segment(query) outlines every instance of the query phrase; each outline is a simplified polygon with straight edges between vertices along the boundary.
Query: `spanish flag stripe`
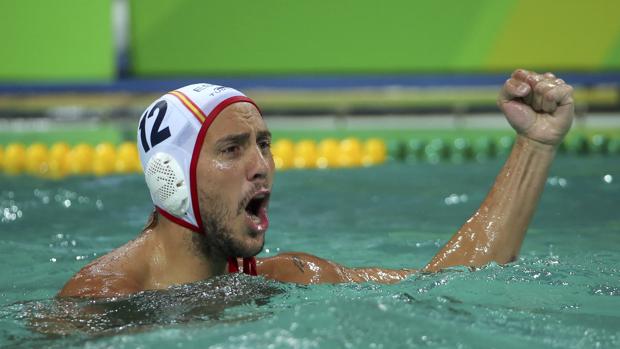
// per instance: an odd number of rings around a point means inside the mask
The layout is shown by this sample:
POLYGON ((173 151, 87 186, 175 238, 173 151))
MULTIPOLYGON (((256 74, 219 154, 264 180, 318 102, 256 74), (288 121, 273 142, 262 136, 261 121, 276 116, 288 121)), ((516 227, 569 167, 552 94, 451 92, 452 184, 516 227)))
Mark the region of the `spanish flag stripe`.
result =
POLYGON ((181 92, 175 90, 168 93, 176 97, 181 101, 188 110, 202 123, 206 120, 206 117, 202 110, 197 106, 185 95, 181 92))

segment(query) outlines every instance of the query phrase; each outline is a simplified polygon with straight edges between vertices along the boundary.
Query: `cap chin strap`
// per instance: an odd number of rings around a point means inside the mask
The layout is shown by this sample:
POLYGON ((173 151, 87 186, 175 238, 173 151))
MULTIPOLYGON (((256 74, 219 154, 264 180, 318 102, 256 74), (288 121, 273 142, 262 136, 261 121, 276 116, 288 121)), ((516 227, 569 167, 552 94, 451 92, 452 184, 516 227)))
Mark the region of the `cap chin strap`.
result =
MULTIPOLYGON (((247 257, 243 259, 243 273, 253 276, 257 276, 256 263, 256 257, 247 257)), ((228 257, 228 273, 239 273, 239 267, 237 258, 233 257, 228 257)))

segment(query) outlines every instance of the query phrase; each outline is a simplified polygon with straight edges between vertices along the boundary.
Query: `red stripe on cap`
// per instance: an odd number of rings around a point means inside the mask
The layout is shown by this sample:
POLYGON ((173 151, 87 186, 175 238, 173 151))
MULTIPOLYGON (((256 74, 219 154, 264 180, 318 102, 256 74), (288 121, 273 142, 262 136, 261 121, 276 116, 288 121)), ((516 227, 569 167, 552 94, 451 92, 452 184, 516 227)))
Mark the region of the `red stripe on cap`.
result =
POLYGON ((199 231, 200 232, 204 232, 202 219, 200 215, 197 191, 197 186, 196 169, 199 156, 202 146, 205 137, 208 129, 215 119, 223 109, 232 104, 240 102, 247 102, 253 105, 260 111, 256 103, 246 96, 234 96, 226 99, 221 102, 211 111, 202 125, 197 137, 192 156, 190 167, 190 191, 192 199, 192 207, 199 231))
POLYGON ((193 231, 197 232, 199 231, 198 227, 193 225, 188 222, 169 213, 161 208, 157 206, 155 206, 158 213, 162 214, 165 217, 169 220, 175 223, 193 231))

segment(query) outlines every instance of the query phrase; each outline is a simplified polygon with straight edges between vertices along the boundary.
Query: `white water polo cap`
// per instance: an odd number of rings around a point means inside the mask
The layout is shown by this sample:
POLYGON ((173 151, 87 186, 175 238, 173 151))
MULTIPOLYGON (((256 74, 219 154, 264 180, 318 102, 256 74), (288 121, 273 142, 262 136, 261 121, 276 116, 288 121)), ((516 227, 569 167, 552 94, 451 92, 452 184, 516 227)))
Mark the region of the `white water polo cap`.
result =
POLYGON ((225 107, 238 102, 247 102, 256 105, 251 99, 235 89, 204 83, 186 86, 170 92, 159 98, 149 106, 140 118, 137 134, 137 145, 148 188, 153 202, 158 212, 175 223, 197 232, 203 232, 203 225, 200 214, 197 196, 196 166, 205 135, 211 124, 225 107))

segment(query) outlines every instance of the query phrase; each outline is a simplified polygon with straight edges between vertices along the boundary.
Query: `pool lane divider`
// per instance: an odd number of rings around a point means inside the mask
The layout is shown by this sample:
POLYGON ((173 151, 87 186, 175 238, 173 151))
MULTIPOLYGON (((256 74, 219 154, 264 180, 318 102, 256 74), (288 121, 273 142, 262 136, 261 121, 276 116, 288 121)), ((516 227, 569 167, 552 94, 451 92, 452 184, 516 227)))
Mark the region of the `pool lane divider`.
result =
POLYGON ((71 175, 90 175, 103 176, 118 173, 134 173, 142 171, 135 142, 125 142, 117 146, 110 143, 102 143, 95 146, 84 143, 71 147, 66 143, 58 142, 49 147, 41 143, 35 143, 27 146, 19 143, 8 144, 4 149, 0 148, 0 172, 10 175, 18 175, 25 174, 43 178, 58 179, 71 175))
MULTIPOLYGON (((481 162, 498 157, 506 157, 514 142, 514 137, 505 136, 500 138, 480 137, 472 139, 464 138, 447 138, 396 140, 346 138, 342 139, 329 138, 318 141, 306 139, 295 142, 289 139, 280 139, 272 144, 272 151, 275 165, 278 170, 301 169, 353 168, 379 165, 389 161, 410 163, 423 162, 433 163, 446 162, 461 163, 471 161, 481 162)), ((141 173, 142 169, 135 142, 127 142, 117 145, 102 143, 94 146, 84 143, 71 147, 67 143, 59 142, 48 147, 41 143, 26 145, 19 143, 12 143, 0 148, 0 172, 9 175, 25 175, 54 179, 58 179, 73 175, 88 175, 103 176, 115 174, 141 173)), ((580 155, 596 154, 607 155, 620 155, 620 137, 611 138, 607 136, 598 134, 590 137, 579 135, 568 138, 559 148, 559 152, 580 155)))

